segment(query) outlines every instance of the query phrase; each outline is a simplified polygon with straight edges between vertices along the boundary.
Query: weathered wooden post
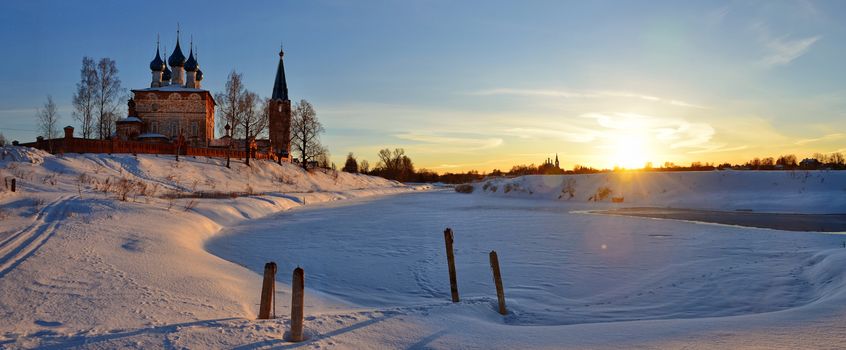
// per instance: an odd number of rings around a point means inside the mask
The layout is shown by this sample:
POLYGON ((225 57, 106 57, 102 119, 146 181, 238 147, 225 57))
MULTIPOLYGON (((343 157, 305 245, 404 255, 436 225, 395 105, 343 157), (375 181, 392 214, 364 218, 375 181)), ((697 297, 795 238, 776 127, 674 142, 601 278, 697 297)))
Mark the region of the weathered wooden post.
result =
POLYGON ((11 180, 11 192, 16 192, 16 180, 17 179, 13 178, 11 180))
POLYGON ((447 228, 444 232, 444 236, 446 248, 446 252, 448 261, 449 274, 452 302, 459 302, 459 296, 457 284, 457 279, 453 247, 454 237, 453 232, 451 228, 447 228))
POLYGON ((275 275, 277 271, 277 266, 275 262, 269 262, 265 264, 264 271, 264 276, 261 294, 261 301, 258 319, 271 319, 271 312, 275 297, 275 275))
POLYGON ((289 340, 293 342, 299 342, 303 340, 303 328, 304 306, 304 272, 302 268, 298 267, 293 271, 291 315, 291 326, 289 340))
POLYGON ((503 287, 497 253, 494 251, 489 252, 490 264, 492 270, 498 301, 498 310, 500 314, 505 315, 507 314, 505 303, 505 299, 503 287))

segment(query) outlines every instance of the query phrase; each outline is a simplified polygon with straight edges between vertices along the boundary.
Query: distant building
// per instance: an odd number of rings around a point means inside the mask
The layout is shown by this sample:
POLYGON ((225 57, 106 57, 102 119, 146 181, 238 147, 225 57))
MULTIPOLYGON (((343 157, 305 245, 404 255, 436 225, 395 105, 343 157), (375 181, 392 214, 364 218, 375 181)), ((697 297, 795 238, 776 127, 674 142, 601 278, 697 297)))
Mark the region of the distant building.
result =
POLYGON ((178 32, 175 48, 167 60, 162 60, 158 47, 154 58, 150 63, 152 78, 149 88, 131 90, 133 95, 128 104, 128 117, 116 121, 116 135, 118 139, 157 142, 173 142, 181 136, 187 144, 195 146, 207 146, 214 137, 214 122, 215 102, 211 93, 207 90, 201 88, 201 83, 204 77, 196 57, 192 43, 187 60, 181 49, 178 32))
POLYGON ((822 163, 818 160, 814 158, 806 158, 799 162, 799 164, 800 168, 807 169, 815 169, 822 165, 822 163))

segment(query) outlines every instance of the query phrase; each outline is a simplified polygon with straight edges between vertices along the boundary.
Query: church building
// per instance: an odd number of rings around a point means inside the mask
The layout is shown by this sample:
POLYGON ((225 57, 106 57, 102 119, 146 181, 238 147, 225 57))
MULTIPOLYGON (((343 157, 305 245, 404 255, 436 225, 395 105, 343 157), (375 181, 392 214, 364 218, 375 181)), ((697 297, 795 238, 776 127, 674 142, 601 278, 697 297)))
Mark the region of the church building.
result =
POLYGON ((203 73, 200 69, 195 50, 192 42, 187 60, 182 51, 177 30, 177 39, 175 48, 166 60, 162 60, 157 43, 156 55, 150 63, 151 81, 149 88, 131 90, 133 96, 128 102, 128 117, 116 121, 116 139, 160 143, 171 143, 181 139, 187 145, 197 147, 230 147, 234 149, 243 149, 248 142, 255 149, 262 152, 268 152, 286 161, 291 161, 291 102, 289 98, 283 60, 284 52, 280 50, 279 60, 269 105, 268 118, 269 140, 234 140, 225 135, 219 139, 214 138, 215 122, 214 114, 216 106, 212 93, 202 88, 203 73))
POLYGON ((288 96, 288 89, 285 74, 283 57, 285 52, 280 49, 279 56, 279 63, 277 69, 274 85, 269 106, 269 134, 271 147, 277 155, 290 161, 291 159, 290 149, 291 137, 291 102, 288 96))
POLYGON ((175 142, 181 135, 186 144, 194 146, 207 146, 214 137, 214 122, 215 102, 211 93, 201 87, 203 76, 192 43, 187 60, 181 49, 178 31, 176 45, 170 56, 166 60, 162 60, 158 47, 155 58, 149 63, 152 76, 149 88, 131 90, 133 96, 128 105, 128 116, 116 122, 117 138, 124 140, 133 140, 155 142, 175 142))

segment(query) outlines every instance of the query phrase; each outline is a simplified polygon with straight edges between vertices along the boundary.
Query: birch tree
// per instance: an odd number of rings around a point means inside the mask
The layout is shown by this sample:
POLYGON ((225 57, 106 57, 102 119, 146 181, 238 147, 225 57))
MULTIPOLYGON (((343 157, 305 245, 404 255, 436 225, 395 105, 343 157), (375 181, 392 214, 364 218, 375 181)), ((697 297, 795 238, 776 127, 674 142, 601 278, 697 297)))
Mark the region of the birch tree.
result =
POLYGON ((58 137, 59 133, 58 121, 59 117, 57 107, 50 95, 48 95, 47 100, 42 107, 37 110, 38 128, 39 131, 44 138, 48 140, 58 137))
POLYGON ((76 90, 73 96, 73 104, 74 108, 73 117, 79 124, 82 135, 82 137, 87 139, 93 136, 95 128, 95 98, 97 91, 98 77, 94 59, 86 56, 82 61, 82 67, 80 71, 80 80, 76 85, 76 90))
POLYGON ((317 118, 316 112, 311 104, 307 101, 303 99, 296 103, 292 112, 291 129, 291 140, 294 151, 299 153, 300 163, 303 169, 307 169, 310 161, 314 161, 320 156, 326 153, 326 149, 321 143, 319 137, 324 130, 322 125, 317 118))
POLYGON ((241 122, 244 113, 243 108, 244 106, 243 101, 246 91, 242 81, 242 75, 233 70, 229 75, 223 92, 219 92, 215 94, 215 101, 217 104, 219 120, 218 126, 221 134, 225 134, 225 125, 231 125, 230 134, 233 138, 243 136, 243 129, 241 122))
POLYGON ((98 63, 96 68, 97 88, 94 96, 96 116, 96 122, 98 129, 98 138, 105 139, 112 135, 120 98, 122 94, 121 81, 118 76, 118 72, 115 61, 109 58, 102 58, 98 63))

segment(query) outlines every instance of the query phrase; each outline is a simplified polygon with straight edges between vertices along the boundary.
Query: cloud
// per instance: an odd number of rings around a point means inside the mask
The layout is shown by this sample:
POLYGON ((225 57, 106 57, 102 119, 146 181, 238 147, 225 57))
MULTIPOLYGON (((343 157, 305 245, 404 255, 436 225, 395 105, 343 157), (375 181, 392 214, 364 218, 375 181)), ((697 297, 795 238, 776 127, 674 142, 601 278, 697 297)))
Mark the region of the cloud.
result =
POLYGON ((716 132, 712 126, 706 123, 691 122, 681 118, 661 117, 629 113, 585 113, 576 118, 569 118, 564 122, 534 122, 521 119, 521 125, 505 129, 504 133, 522 138, 557 140, 574 143, 593 143, 599 148, 615 145, 621 140, 632 139, 639 140, 662 148, 681 149, 696 149, 712 147, 710 143, 716 132))
POLYGON ((797 145, 803 145, 809 143, 817 142, 820 141, 824 141, 840 139, 844 137, 846 137, 846 134, 840 133, 832 133, 834 134, 829 134, 816 138, 805 139, 799 140, 794 143, 797 145))
POLYGON ((762 63, 766 66, 771 67, 788 64, 807 53, 813 45, 823 37, 818 35, 804 38, 792 39, 785 35, 776 37, 772 35, 769 29, 765 24, 759 22, 752 25, 753 30, 757 32, 760 41, 768 51, 767 55, 762 59, 762 63))
POLYGON ((644 100, 682 107, 702 109, 706 109, 706 107, 683 101, 674 99, 669 99, 655 96, 624 91, 600 90, 591 90, 577 91, 553 89, 524 89, 502 88, 491 89, 472 92, 471 95, 482 96, 510 95, 515 96, 529 96, 550 97, 591 99, 596 98, 627 98, 644 100))
POLYGON ((700 150, 693 151, 687 152, 690 154, 698 154, 715 153, 728 152, 742 150, 749 148, 747 145, 738 146, 734 147, 727 147, 723 144, 720 145, 717 145, 700 150))
POLYGON ((495 148, 505 143, 502 138, 481 138, 465 137, 443 136, 432 134, 406 133, 401 133, 393 136, 401 139, 441 146, 446 146, 464 151, 474 151, 495 148))
POLYGON ((574 131, 551 128, 523 127, 518 127, 514 128, 505 129, 505 132, 521 138, 550 138, 563 140, 568 142, 581 143, 590 142, 596 139, 595 133, 591 130, 574 131))
POLYGON ((628 113, 603 114, 599 113, 589 113, 581 117, 594 119, 598 125, 606 130, 597 130, 597 133, 613 138, 628 134, 638 134, 642 137, 646 137, 657 143, 663 144, 672 148, 696 148, 703 147, 711 140, 715 133, 715 129, 708 124, 691 122, 680 118, 659 117, 628 113))

